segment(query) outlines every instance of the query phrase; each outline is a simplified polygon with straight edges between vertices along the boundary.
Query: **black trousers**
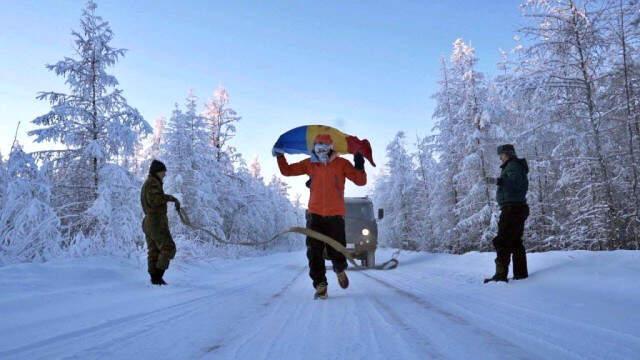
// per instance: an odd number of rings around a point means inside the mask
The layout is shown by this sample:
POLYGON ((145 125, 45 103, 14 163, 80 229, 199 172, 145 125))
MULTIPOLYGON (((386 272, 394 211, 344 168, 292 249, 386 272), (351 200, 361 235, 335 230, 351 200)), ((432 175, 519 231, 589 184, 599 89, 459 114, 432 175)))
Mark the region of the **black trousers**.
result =
POLYGON ((528 273, 526 257, 526 251, 523 242, 524 225, 529 215, 529 208, 527 204, 510 204, 502 206, 498 226, 498 233, 493 242, 495 248, 497 253, 496 263, 508 269, 512 254, 513 256, 513 269, 514 277, 527 277, 528 273))
MULTIPOLYGON (((320 241, 307 237, 306 241, 307 251, 307 256, 310 268, 309 275, 313 281, 314 288, 319 284, 323 282, 327 283, 324 253, 326 247, 328 257, 332 262, 334 271, 337 273, 344 271, 348 266, 345 256, 331 247, 320 241)), ((343 216, 332 216, 326 217, 310 213, 307 217, 307 228, 319 232, 332 238, 346 246, 345 223, 343 216)))

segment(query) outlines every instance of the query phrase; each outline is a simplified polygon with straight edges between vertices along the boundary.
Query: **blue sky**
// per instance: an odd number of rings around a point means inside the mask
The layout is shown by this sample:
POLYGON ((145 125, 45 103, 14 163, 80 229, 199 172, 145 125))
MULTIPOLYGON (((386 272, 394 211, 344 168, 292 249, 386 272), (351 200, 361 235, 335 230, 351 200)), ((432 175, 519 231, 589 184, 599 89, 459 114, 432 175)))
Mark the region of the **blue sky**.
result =
MULTIPOLYGON (((228 89, 234 107, 242 117, 234 143, 248 161, 258 156, 267 178, 277 170, 269 150, 279 134, 296 126, 313 123, 333 125, 348 133, 372 140, 377 163, 384 164, 384 148, 398 130, 404 130, 410 139, 429 133, 433 125, 431 118, 434 104, 430 97, 436 90, 439 73, 439 59, 450 54, 452 42, 460 36, 474 46, 480 59, 479 70, 494 74, 500 50, 514 47, 513 36, 523 21, 517 0, 398 1, 136 1, 98 0, 98 13, 110 22, 115 33, 113 45, 129 49, 128 55, 113 69, 131 105, 137 107, 151 124, 160 116, 168 116, 175 102, 183 103, 190 88, 204 102, 220 84, 228 89)), ((48 110, 47 104, 34 99, 39 90, 65 90, 62 79, 47 71, 44 65, 73 55, 70 31, 77 28, 84 1, 58 0, 3 0, 0 13, 0 151, 7 154, 18 121, 22 122, 19 139, 28 150, 40 149, 26 135, 32 119, 48 110)), ((295 192, 305 193, 301 178, 288 180, 295 192)), ((366 192, 348 186, 348 196, 366 192)))

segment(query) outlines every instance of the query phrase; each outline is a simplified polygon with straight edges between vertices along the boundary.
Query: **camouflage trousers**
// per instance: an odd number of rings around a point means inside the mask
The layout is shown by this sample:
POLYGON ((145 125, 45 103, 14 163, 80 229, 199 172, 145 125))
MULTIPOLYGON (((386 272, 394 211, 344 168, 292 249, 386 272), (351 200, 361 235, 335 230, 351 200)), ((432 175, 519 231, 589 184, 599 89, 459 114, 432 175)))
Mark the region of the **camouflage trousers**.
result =
POLYGON ((175 257, 176 251, 176 246, 169 230, 168 220, 165 216, 146 216, 143 222, 143 230, 145 234, 148 253, 148 269, 149 273, 153 273, 157 270, 164 270, 168 269, 170 261, 175 257))

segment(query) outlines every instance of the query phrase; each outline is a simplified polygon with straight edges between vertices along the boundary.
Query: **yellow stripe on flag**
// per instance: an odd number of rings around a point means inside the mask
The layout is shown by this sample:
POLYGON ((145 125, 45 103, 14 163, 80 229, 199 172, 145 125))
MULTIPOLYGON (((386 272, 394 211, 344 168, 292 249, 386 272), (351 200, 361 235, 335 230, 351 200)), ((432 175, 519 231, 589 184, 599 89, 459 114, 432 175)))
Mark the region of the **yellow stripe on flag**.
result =
POLYGON ((348 147, 346 139, 347 135, 332 127, 321 125, 309 125, 307 128, 307 143, 308 149, 312 150, 316 136, 322 134, 326 134, 330 135, 333 141, 334 145, 334 150, 339 153, 345 154, 348 153, 348 147))

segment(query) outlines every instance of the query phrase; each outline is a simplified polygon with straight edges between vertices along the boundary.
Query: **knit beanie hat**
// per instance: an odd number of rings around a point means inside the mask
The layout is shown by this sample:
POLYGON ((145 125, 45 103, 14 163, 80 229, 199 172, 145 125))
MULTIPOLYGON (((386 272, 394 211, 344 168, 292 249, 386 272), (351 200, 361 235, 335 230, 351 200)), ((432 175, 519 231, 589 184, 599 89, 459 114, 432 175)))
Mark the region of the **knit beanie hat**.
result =
POLYGON ((153 175, 159 172, 166 172, 167 170, 165 164, 158 160, 156 160, 154 159, 151 163, 149 171, 149 174, 153 175))
POLYGON ((499 155, 503 153, 514 157, 516 156, 516 152, 514 146, 511 144, 505 144, 497 147, 497 154, 499 155))

